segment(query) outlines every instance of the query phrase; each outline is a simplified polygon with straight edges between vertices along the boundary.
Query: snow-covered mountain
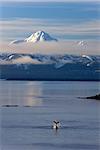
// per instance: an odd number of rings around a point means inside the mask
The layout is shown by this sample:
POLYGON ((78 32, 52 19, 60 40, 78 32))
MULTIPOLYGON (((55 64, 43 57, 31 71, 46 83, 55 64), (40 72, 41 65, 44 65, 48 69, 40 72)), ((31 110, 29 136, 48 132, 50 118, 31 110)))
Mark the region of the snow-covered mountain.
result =
POLYGON ((32 42, 45 41, 56 41, 58 40, 52 37, 47 33, 43 31, 38 31, 36 32, 29 37, 24 40, 27 42, 32 42))
POLYGON ((20 64, 24 63, 24 64, 26 63, 27 64, 26 58, 28 58, 28 63, 33 63, 34 65, 34 62, 38 64, 38 63, 41 64, 53 64, 56 68, 60 68, 66 64, 79 64, 86 65, 88 67, 96 63, 99 64, 100 64, 100 56, 90 56, 84 55, 80 56, 70 55, 51 55, 35 54, 26 54, 10 53, 1 53, 0 56, 0 63, 3 62, 1 63, 5 62, 4 63, 6 62, 16 64, 14 63, 18 64, 16 63, 20 64))
POLYGON ((42 81, 40 80, 49 81, 73 81, 100 81, 100 56, 92 56, 84 55, 80 56, 70 55, 57 55, 29 54, 8 53, 0 53, 0 81, 1 79, 6 80, 31 80, 42 81))
POLYGON ((48 41, 46 42, 53 41, 57 41, 55 42, 59 41, 57 39, 52 37, 47 33, 43 31, 38 31, 32 34, 32 35, 27 38, 20 40, 15 40, 10 43, 11 44, 16 44, 24 42, 28 43, 27 42, 37 43, 35 42, 44 42, 48 41))

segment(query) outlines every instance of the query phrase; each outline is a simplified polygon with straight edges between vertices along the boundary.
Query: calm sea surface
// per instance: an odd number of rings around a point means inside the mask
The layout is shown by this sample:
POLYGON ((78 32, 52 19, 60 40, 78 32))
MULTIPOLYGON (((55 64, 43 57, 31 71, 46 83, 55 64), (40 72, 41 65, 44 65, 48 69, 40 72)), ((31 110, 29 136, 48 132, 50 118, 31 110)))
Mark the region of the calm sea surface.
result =
POLYGON ((100 150, 99 144, 100 136, 100 119, 99 112, 100 102, 95 100, 89 100, 77 98, 81 97, 93 95, 99 93, 99 82, 49 82, 19 81, 0 81, 0 104, 1 130, 0 134, 1 138, 1 150, 100 150), (58 119, 61 123, 61 128, 56 131, 51 128, 53 120, 58 119), (14 104, 17 107, 12 107, 14 104), (11 106, 7 108, 6 105, 11 106))

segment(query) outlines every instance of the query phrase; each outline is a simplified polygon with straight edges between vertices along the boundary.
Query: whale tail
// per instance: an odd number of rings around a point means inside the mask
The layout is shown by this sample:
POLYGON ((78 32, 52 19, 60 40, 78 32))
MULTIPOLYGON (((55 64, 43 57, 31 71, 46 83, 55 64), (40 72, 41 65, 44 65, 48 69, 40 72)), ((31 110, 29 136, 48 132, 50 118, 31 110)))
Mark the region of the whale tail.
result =
POLYGON ((53 129, 57 129, 56 130, 60 128, 60 122, 55 120, 53 122, 53 129))

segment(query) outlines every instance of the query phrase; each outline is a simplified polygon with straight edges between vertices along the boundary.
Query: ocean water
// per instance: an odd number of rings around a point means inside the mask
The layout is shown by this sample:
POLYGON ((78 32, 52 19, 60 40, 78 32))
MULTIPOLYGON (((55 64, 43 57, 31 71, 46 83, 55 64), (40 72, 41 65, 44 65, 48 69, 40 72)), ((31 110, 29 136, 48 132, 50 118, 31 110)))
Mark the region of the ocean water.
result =
POLYGON ((100 119, 99 112, 100 102, 95 100, 89 100, 78 97, 83 97, 87 96, 94 95, 99 92, 100 85, 99 82, 82 82, 74 81, 76 82, 66 81, 63 82, 59 81, 55 81, 51 82, 47 81, 43 81, 39 82, 35 81, 0 81, 0 112, 1 130, 0 134, 1 140, 0 150, 99 150, 100 148, 99 144, 100 136, 100 119), (52 129, 52 121, 56 119, 59 120, 61 124, 60 129, 56 130, 52 129))

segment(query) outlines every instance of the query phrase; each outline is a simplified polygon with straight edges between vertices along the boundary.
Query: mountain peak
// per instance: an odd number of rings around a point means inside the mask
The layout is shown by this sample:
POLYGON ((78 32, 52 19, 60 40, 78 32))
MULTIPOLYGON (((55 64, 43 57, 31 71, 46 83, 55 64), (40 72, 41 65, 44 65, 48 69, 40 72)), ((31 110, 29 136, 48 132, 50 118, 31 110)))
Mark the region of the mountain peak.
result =
POLYGON ((39 30, 41 31, 38 31, 32 34, 32 35, 25 39, 26 42, 33 42, 33 43, 41 41, 56 41, 58 40, 52 37, 47 33, 43 31, 39 30))
POLYGON ((52 37, 47 33, 41 30, 38 31, 32 34, 27 38, 20 40, 15 40, 10 43, 11 44, 18 44, 24 42, 28 42, 26 43, 30 42, 34 43, 39 42, 44 42, 48 41, 46 42, 53 41, 57 41, 55 42, 59 41, 57 39, 52 37))

